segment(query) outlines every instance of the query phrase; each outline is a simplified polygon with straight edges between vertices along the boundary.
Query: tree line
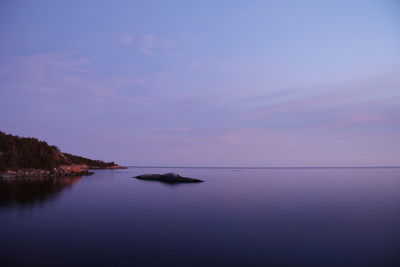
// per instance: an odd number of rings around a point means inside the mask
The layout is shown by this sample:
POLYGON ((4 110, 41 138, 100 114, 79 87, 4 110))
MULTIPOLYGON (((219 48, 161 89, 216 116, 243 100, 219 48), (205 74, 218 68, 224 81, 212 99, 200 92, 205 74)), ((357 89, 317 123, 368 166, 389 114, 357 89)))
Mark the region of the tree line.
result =
POLYGON ((52 146, 43 141, 30 137, 26 138, 4 133, 5 132, 0 131, 0 171, 26 169, 42 169, 49 170, 63 165, 80 164, 84 164, 94 168, 104 168, 116 165, 114 162, 106 162, 98 160, 94 160, 66 153, 62 153, 56 146, 52 146))

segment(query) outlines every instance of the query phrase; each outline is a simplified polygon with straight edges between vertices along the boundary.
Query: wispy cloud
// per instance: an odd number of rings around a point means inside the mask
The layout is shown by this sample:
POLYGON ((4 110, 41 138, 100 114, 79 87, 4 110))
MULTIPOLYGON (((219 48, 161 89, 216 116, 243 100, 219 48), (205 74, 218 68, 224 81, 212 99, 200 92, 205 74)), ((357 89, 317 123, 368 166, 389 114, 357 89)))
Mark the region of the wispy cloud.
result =
POLYGON ((125 36, 120 39, 121 43, 127 45, 131 45, 134 41, 135 40, 134 36, 130 34, 126 34, 125 36))
POLYGON ((155 46, 157 38, 157 36, 152 34, 148 34, 143 37, 142 38, 139 45, 139 51, 143 54, 151 56, 154 56, 154 52, 153 50, 155 46))
POLYGON ((144 55, 153 56, 157 54, 167 54, 171 55, 171 50, 173 50, 177 48, 177 46, 176 42, 171 40, 160 38, 160 36, 153 34, 147 34, 139 38, 138 45, 139 52, 144 55))
POLYGON ((118 77, 98 75, 92 66, 89 58, 70 53, 51 53, 47 54, 39 54, 17 57, 0 66, 0 90, 2 93, 11 92, 22 95, 27 94, 31 94, 48 100, 55 99, 66 101, 71 101, 76 103, 89 102, 100 102, 112 100, 133 103, 147 101, 148 99, 142 96, 135 96, 132 91, 126 92, 123 88, 134 86, 141 86, 144 82, 143 78, 135 77, 118 77))
POLYGON ((348 114, 336 120, 329 124, 330 125, 334 127, 346 127, 354 125, 365 124, 380 122, 385 119, 385 116, 384 116, 380 114, 369 112, 363 112, 353 111, 353 113, 348 114))
POLYGON ((114 77, 116 78, 112 78, 112 82, 119 86, 128 86, 134 84, 138 84, 140 85, 145 83, 145 81, 143 78, 135 77, 114 77))
POLYGON ((399 87, 399 81, 390 77, 379 77, 379 78, 347 83, 336 86, 322 86, 318 88, 303 90, 296 90, 289 94, 278 95, 269 95, 268 97, 252 98, 247 98, 244 102, 249 107, 240 116, 241 120, 246 121, 246 123, 253 122, 253 124, 283 128, 290 128, 295 130, 301 127, 328 127, 343 128, 351 126, 358 127, 369 127, 370 129, 377 128, 381 129, 390 128, 390 124, 396 122, 396 114, 395 110, 399 110, 400 104, 398 100, 400 96, 399 90, 394 89, 399 87), (247 101, 251 100, 251 106, 247 101))
POLYGON ((162 45, 169 48, 177 48, 177 46, 176 42, 169 40, 165 40, 161 42, 162 45))
POLYGON ((167 131, 182 132, 188 132, 192 130, 192 128, 182 127, 174 127, 168 128, 169 127, 165 128, 157 128, 154 130, 161 131, 167 131))
POLYGON ((189 68, 192 69, 197 69, 201 68, 204 64, 203 62, 195 61, 197 62, 193 62, 189 64, 189 68))

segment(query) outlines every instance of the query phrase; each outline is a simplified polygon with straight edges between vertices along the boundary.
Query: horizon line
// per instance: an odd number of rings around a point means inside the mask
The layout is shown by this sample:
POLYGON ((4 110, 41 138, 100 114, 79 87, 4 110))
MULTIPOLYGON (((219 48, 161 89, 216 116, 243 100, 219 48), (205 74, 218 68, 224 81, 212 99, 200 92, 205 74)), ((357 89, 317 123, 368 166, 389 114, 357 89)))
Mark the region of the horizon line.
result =
POLYGON ((280 166, 272 167, 249 167, 243 166, 239 167, 229 166, 150 166, 142 165, 144 166, 136 165, 126 165, 126 167, 145 168, 176 168, 199 169, 204 168, 213 169, 357 169, 364 168, 368 169, 396 168, 400 168, 400 166, 323 166, 319 167, 315 166, 314 167, 310 166, 303 167, 297 166, 284 167, 280 166))

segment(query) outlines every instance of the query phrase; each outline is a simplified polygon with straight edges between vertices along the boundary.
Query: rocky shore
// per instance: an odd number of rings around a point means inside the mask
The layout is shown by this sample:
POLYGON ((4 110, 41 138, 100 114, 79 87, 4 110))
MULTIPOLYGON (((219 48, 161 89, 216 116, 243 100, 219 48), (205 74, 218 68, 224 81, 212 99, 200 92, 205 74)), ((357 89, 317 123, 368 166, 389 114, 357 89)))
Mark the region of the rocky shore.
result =
POLYGON ((62 166, 48 170, 38 169, 30 169, 16 170, 12 170, 4 171, 6 172, 0 174, 0 178, 11 177, 26 177, 39 176, 37 177, 44 176, 76 176, 91 175, 95 173, 91 172, 90 173, 88 166, 84 165, 70 165, 68 166, 62 166))

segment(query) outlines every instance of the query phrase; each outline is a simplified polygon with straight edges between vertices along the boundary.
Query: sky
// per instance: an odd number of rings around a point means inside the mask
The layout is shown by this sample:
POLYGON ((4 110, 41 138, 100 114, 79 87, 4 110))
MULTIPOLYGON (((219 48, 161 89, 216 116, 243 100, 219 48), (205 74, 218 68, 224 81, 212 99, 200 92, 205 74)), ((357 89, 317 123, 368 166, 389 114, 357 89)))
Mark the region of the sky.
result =
POLYGON ((290 0, 236 1, 151 1, 27 1, 1 0, 0 5, 0 130, 14 135, 35 137, 59 147, 62 151, 96 159, 111 161, 124 165, 171 166, 304 166, 400 166, 400 1, 391 0, 301 1, 290 0))

